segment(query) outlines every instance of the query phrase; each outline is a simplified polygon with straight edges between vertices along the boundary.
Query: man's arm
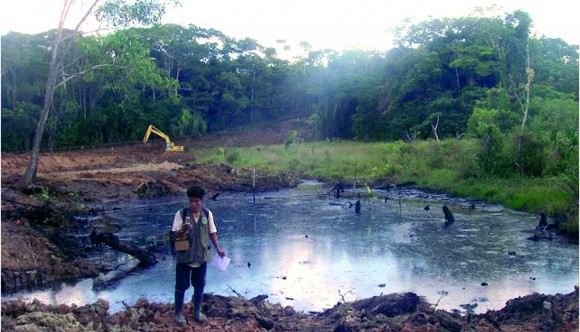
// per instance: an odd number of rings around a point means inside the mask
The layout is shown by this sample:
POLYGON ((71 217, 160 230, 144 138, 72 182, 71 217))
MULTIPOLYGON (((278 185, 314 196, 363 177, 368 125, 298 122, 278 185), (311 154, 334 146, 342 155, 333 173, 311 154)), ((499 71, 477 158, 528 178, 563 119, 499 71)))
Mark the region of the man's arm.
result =
POLYGON ((181 210, 178 210, 175 215, 172 227, 172 230, 175 237, 182 237, 191 227, 191 225, 185 224, 183 223, 183 219, 181 215, 181 210))
POLYGON ((208 214, 207 219, 208 217, 209 227, 209 233, 210 239, 214 246, 217 252, 220 257, 224 257, 225 256, 225 252, 220 248, 218 239, 217 234, 217 230, 215 226, 213 215, 213 214, 208 208, 207 210, 208 214))
POLYGON ((217 252, 220 257, 224 257, 225 256, 225 252, 220 248, 218 239, 217 234, 218 233, 212 233, 208 235, 210 235, 210 239, 214 246, 217 252))

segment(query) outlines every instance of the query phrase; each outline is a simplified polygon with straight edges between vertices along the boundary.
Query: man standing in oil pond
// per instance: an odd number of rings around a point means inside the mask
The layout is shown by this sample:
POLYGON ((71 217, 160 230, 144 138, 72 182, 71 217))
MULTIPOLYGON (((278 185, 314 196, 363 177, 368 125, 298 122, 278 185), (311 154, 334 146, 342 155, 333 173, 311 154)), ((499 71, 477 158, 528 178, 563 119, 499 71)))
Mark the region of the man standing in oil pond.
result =
POLYGON ((177 211, 173 221, 172 230, 174 237, 176 264, 175 305, 175 320, 177 324, 186 324, 183 312, 184 295, 190 284, 194 287, 193 301, 194 315, 195 320, 202 323, 208 319, 201 311, 201 305, 206 279, 207 264, 211 257, 209 242, 210 240, 220 257, 224 257, 225 253, 220 247, 218 240, 217 233, 212 212, 206 208, 202 208, 202 203, 205 191, 202 187, 192 186, 187 191, 188 207, 177 211))

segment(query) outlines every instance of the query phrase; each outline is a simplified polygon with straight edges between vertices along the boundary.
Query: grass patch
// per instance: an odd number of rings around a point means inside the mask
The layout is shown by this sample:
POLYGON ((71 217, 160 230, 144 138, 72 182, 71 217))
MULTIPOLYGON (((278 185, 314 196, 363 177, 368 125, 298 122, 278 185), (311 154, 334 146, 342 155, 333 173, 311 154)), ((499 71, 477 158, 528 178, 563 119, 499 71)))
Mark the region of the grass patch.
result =
MULTIPOLYGON (((414 182, 421 188, 446 192, 456 196, 476 199, 504 205, 508 208, 536 213, 543 212, 556 215, 578 216, 578 202, 574 202, 574 190, 560 184, 557 178, 527 178, 516 175, 508 179, 481 176, 478 158, 480 151, 480 144, 477 140, 465 139, 459 140, 451 139, 438 142, 433 140, 417 141, 412 143, 398 142, 383 142, 367 143, 337 140, 311 143, 262 146, 246 148, 217 148, 196 151, 200 162, 224 163, 237 168, 254 168, 274 173, 291 172, 309 178, 317 178, 327 181, 343 181, 347 183, 367 183, 371 185, 390 183, 414 182)), ((567 228, 578 230, 577 217, 567 228)))

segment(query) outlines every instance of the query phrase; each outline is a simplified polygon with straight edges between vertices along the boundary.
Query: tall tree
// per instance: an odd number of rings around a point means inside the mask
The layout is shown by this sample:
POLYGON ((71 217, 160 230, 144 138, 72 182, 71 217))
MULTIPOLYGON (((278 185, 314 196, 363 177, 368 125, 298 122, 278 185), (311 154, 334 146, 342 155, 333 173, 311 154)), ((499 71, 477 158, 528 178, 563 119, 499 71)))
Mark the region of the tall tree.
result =
POLYGON ((57 88, 65 85, 67 81, 85 74, 86 71, 77 72, 66 75, 66 68, 71 64, 65 62, 76 39, 82 36, 81 29, 93 13, 97 14, 98 19, 115 27, 121 27, 133 24, 142 24, 146 25, 158 22, 161 18, 165 11, 165 5, 156 0, 141 0, 131 4, 123 0, 108 0, 98 9, 99 0, 93 0, 89 5, 75 26, 73 30, 65 30, 65 25, 75 7, 75 0, 64 0, 58 24, 51 47, 51 52, 48 75, 44 96, 43 107, 35 134, 30 158, 24 174, 20 181, 21 186, 27 187, 32 185, 36 177, 40 148, 47 118, 53 105, 53 99, 57 88))

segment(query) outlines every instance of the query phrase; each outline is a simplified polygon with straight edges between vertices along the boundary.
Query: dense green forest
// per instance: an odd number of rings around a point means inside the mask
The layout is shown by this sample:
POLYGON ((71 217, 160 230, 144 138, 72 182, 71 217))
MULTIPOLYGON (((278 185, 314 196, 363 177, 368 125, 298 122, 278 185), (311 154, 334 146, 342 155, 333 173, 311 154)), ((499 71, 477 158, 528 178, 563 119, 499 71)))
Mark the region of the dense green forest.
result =
MULTIPOLYGON (((577 172, 578 154, 578 98, 579 88, 578 45, 569 45, 561 39, 537 38, 530 33, 534 21, 526 12, 516 11, 501 17, 473 17, 433 20, 397 28, 395 48, 385 52, 314 50, 304 42, 304 56, 288 61, 277 56, 275 48, 264 47, 251 38, 236 40, 218 31, 194 26, 162 25, 117 30, 109 34, 86 36, 67 31, 74 43, 62 51, 66 58, 59 70, 59 80, 44 134, 43 149, 52 151, 66 148, 141 140, 148 125, 153 124, 174 138, 186 137, 288 117, 307 117, 320 139, 346 139, 373 141, 460 138, 466 135, 479 138, 485 148, 480 156, 482 173, 504 176, 542 176, 577 172)), ((54 30, 34 35, 10 32, 2 37, 2 112, 2 151, 29 151, 31 147, 43 103, 54 30)))

